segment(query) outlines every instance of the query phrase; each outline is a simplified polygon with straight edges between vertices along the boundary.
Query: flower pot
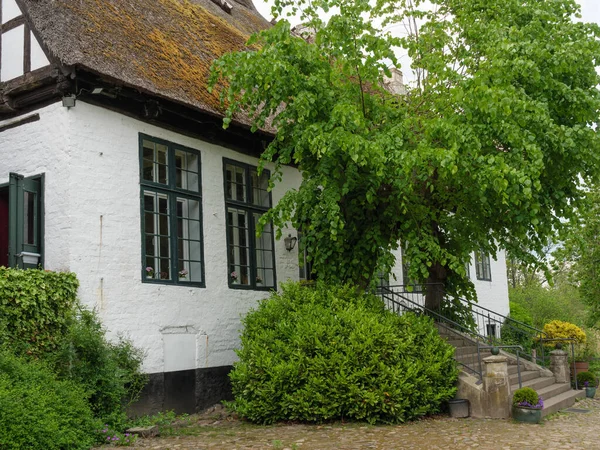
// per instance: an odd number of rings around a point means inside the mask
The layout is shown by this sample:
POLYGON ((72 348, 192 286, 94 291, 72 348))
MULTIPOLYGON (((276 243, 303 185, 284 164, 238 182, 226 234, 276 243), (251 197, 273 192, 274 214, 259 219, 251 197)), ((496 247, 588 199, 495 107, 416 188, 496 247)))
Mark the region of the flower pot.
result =
POLYGON ((586 398, 594 398, 594 397, 596 393, 596 387, 589 387, 589 386, 585 388, 586 396, 586 398))
POLYGON ((537 408, 533 408, 517 406, 513 406, 512 411, 512 416, 515 421, 525 423, 540 423, 542 416, 542 410, 537 408))
MULTIPOLYGON (((585 361, 576 361, 574 364, 575 365, 576 373, 580 373, 584 371, 589 371, 589 362, 585 361)), ((570 364, 571 372, 571 380, 574 380, 576 375, 575 374, 573 370, 573 364, 573 363, 570 364)))
POLYGON ((465 399, 453 399, 448 401, 449 405, 450 416, 453 418, 464 418, 469 417, 469 400, 465 399))

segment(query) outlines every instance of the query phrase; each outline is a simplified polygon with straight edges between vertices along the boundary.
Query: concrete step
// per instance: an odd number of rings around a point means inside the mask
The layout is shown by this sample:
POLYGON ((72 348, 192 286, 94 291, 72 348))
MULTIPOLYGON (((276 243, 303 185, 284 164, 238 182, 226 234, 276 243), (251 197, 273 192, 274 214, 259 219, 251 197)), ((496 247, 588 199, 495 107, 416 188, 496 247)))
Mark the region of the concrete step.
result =
MULTIPOLYGON (((473 353, 472 349, 464 349, 464 352, 462 349, 458 349, 455 353, 455 359, 460 360, 464 359, 469 360, 477 360, 478 356, 478 354, 475 350, 473 353)), ((492 355, 489 351, 481 351, 479 355, 483 360, 485 358, 492 355)))
MULTIPOLYGON (((508 374, 510 375, 517 374, 518 372, 518 366, 515 364, 509 364, 508 367, 508 374)), ((525 366, 522 364, 520 364, 520 368, 521 372, 523 372, 527 370, 525 366)))
POLYGON ((558 411, 572 406, 577 398, 585 398, 585 390, 575 390, 569 389, 569 390, 553 397, 547 400, 547 402, 544 398, 544 407, 542 411, 542 418, 548 415, 558 411))
MULTIPOLYGON (((538 391, 546 387, 551 385, 555 383, 555 379, 552 375, 552 377, 540 377, 523 382, 522 385, 524 387, 530 387, 535 390, 538 391)), ((513 392, 520 387, 517 382, 511 386, 511 392, 513 392)))
MULTIPOLYGON (((540 378, 539 373, 540 372, 536 370, 534 371, 521 371, 521 378, 522 384, 523 384, 528 381, 533 380, 540 378)), ((513 374, 509 375, 509 381, 511 385, 518 385, 518 373, 516 372, 513 374)))
POLYGON ((571 391, 571 387, 569 383, 555 383, 551 385, 541 389, 537 391, 538 395, 539 395, 546 401, 565 392, 571 391))

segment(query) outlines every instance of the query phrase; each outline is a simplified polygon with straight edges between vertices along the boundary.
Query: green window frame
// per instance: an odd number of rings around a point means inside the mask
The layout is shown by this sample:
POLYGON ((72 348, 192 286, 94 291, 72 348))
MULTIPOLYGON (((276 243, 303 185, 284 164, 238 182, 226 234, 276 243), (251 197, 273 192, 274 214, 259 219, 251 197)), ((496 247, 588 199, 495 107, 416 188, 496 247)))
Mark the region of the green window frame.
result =
POLYGON ((256 235, 257 226, 261 216, 271 208, 272 202, 271 194, 268 189, 269 171, 264 169, 259 177, 257 167, 225 158, 223 162, 226 217, 228 284, 230 288, 239 289, 268 290, 276 287, 276 270, 273 227, 271 223, 266 224, 261 235, 256 235))
POLYGON ((490 256, 481 251, 477 251, 475 253, 475 257, 476 279, 484 281, 491 281, 491 269, 490 256))
POLYGON ((142 255, 142 263, 141 274, 143 282, 205 287, 204 248, 201 179, 201 156, 200 151, 140 133, 139 137, 142 255))

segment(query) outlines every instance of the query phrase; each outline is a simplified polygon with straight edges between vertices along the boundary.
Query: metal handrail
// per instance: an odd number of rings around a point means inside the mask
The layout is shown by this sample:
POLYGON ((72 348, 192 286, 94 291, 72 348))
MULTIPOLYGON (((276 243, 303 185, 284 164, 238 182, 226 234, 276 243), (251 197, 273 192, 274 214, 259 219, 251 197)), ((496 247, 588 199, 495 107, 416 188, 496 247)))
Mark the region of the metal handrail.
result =
POLYGON ((477 357, 478 369, 457 360, 457 363, 474 373, 482 380, 483 374, 481 365, 480 344, 479 339, 486 339, 467 327, 452 320, 409 299, 391 290, 387 286, 382 286, 377 289, 382 298, 395 304, 394 306, 400 307, 408 311, 419 313, 425 313, 438 321, 448 325, 447 329, 453 332, 463 339, 457 330, 461 330, 461 332, 475 338, 473 343, 477 344, 477 357), (403 301, 398 301, 393 297, 399 297, 403 301), (408 306, 406 302, 410 304, 408 306))
MULTIPOLYGON (((473 308, 474 307, 484 311, 489 314, 492 314, 517 324, 520 326, 531 330, 542 335, 548 335, 545 332, 523 322, 521 322, 484 307, 478 304, 463 298, 455 297, 461 302, 473 308)), ((417 289, 406 291, 411 294, 425 294, 427 291, 426 287, 434 287, 441 290, 443 293, 443 285, 439 283, 431 283, 427 284, 405 285, 394 285, 386 286, 386 288, 399 288, 416 287, 417 289)))
MULTIPOLYGON (((524 351, 523 356, 538 364, 543 365, 545 361, 545 350, 543 342, 548 339, 547 333, 531 326, 503 315, 465 299, 457 297, 456 299, 467 307, 471 314, 475 326, 479 332, 478 335, 491 343, 498 341, 499 346, 502 344, 502 336, 498 334, 502 327, 506 327, 513 332, 524 336, 533 343, 540 346, 529 354, 524 351), (485 336, 483 332, 487 333, 485 336)), ((429 288, 437 289, 443 291, 442 284, 402 285, 388 286, 387 288, 398 294, 397 290, 401 290, 401 293, 413 296, 423 296, 423 304, 419 304, 420 307, 424 307, 424 296, 429 288)))
MULTIPOLYGON (((393 303, 395 307, 400 307, 407 310, 419 313, 425 313, 433 318, 438 322, 443 322, 448 330, 453 332, 460 337, 464 338, 460 333, 468 334, 472 339, 471 342, 477 345, 477 368, 468 365, 462 362, 457 359, 457 363, 479 376, 481 382, 483 374, 481 362, 481 349, 486 349, 495 347, 500 348, 516 350, 517 366, 517 371, 520 388, 522 386, 521 379, 520 352, 523 352, 523 347, 519 345, 504 345, 482 346, 481 341, 485 341, 489 338, 481 334, 477 331, 456 322, 444 316, 438 312, 426 308, 424 304, 419 303, 391 289, 397 286, 381 286, 377 289, 382 298, 393 303), (399 302, 396 298, 402 299, 399 302)), ((413 291, 409 291, 405 294, 411 294, 416 293, 413 291)), ((536 329, 536 336, 540 335, 537 331, 536 329)))

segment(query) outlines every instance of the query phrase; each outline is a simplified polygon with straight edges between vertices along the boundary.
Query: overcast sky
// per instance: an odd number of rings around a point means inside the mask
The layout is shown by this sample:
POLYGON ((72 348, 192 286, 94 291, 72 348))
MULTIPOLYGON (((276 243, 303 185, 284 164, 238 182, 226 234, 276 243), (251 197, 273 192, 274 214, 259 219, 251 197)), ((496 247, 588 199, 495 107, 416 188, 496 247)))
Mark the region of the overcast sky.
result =
MULTIPOLYGON (((600 24, 600 0, 577 0, 582 7, 582 19, 587 22, 595 22, 600 24)), ((270 7, 271 2, 266 2, 262 0, 254 0, 255 5, 260 12, 265 17, 270 20, 271 18, 270 10, 271 6, 270 7)))

